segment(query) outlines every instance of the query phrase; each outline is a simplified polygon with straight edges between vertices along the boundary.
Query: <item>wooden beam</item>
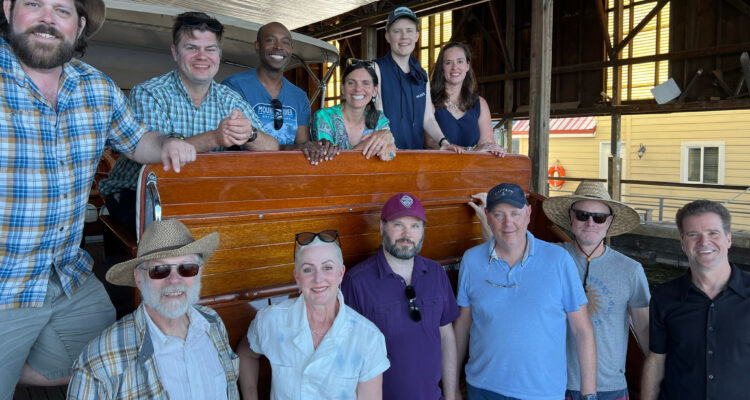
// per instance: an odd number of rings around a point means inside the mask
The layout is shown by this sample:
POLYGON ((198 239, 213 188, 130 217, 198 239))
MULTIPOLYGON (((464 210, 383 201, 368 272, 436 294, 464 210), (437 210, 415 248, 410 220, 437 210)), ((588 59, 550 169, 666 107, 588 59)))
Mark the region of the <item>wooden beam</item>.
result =
MULTIPOLYGON (((506 0, 506 35, 508 46, 508 52, 512 65, 515 58, 515 37, 516 29, 516 0, 506 0)), ((512 113, 514 109, 515 98, 514 93, 515 81, 509 80, 504 82, 504 111, 507 113, 512 113)), ((506 152, 510 154, 513 150, 512 135, 512 118, 508 118, 504 120, 505 133, 505 137, 504 141, 506 152)))
POLYGON ((724 0, 731 5, 746 16, 746 17, 750 17, 750 5, 747 4, 741 0, 724 0))
POLYGON ((499 28, 496 14, 493 1, 489 1, 488 4, 490 9, 491 17, 493 24, 498 40, 500 47, 506 63, 506 70, 512 71, 516 70, 515 69, 512 62, 509 57, 508 53, 505 48, 503 36, 499 28))
POLYGON ((538 193, 548 197, 548 175, 549 115, 551 84, 551 75, 553 12, 554 0, 532 0, 531 20, 530 95, 529 157, 535 161, 532 165, 530 188, 530 192, 538 193))
POLYGON ((361 42, 361 53, 360 58, 368 60, 372 60, 377 58, 377 29, 373 26, 362 27, 361 42))
POLYGON ((614 53, 619 53, 651 20, 670 0, 659 0, 652 10, 646 15, 636 27, 631 30, 625 38, 620 42, 615 42, 616 44, 613 49, 614 53))
MULTIPOLYGON (((668 60, 681 60, 709 56, 733 54, 738 54, 744 51, 750 51, 750 42, 690 50, 686 50, 669 53, 646 56, 627 59, 620 59, 608 61, 599 61, 555 67, 552 70, 553 75, 598 70, 618 65, 631 65, 649 62, 654 62, 668 60)), ((508 80, 529 78, 529 71, 517 71, 515 72, 477 77, 477 83, 487 83, 508 80)))
MULTIPOLYGON (((621 163, 620 152, 621 118, 621 114, 615 111, 611 117, 610 154, 608 158, 608 190, 613 200, 620 201, 620 196, 621 163)), ((612 69, 612 82, 611 103, 614 110, 621 104, 621 66, 615 65, 612 69)), ((623 12, 623 8, 622 0, 615 0, 614 19, 614 43, 618 43, 621 37, 621 24, 623 12)), ((614 51, 611 55, 611 60, 615 61, 619 59, 619 51, 614 51)))
POLYGON ((613 49, 609 37, 607 18, 606 12, 603 5, 602 1, 606 0, 593 0, 596 5, 600 28, 606 48, 607 55, 611 55, 613 53, 613 49))

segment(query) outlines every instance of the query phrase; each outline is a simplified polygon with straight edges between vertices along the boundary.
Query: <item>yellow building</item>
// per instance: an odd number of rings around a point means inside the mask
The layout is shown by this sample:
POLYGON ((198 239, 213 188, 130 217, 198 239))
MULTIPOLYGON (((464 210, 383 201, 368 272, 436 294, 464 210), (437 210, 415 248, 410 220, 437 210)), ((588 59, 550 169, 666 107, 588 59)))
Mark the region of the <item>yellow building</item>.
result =
MULTIPOLYGON (((683 184, 739 185, 747 190, 712 189, 657 185, 623 184, 622 199, 640 211, 644 217, 656 221, 674 221, 674 214, 680 206, 691 200, 704 198, 724 202, 733 214, 733 231, 750 231, 750 110, 718 111, 665 114, 624 115, 621 120, 622 179, 683 184)), ((554 119, 550 121, 549 159, 551 168, 557 161, 565 170, 566 176, 578 178, 606 178, 608 156, 610 152, 611 117, 583 117, 577 118, 554 119)), ((516 121, 513 130, 514 152, 528 154, 528 121, 516 121)), ((557 188, 550 188, 550 196, 572 192, 579 182, 570 181, 557 188)))

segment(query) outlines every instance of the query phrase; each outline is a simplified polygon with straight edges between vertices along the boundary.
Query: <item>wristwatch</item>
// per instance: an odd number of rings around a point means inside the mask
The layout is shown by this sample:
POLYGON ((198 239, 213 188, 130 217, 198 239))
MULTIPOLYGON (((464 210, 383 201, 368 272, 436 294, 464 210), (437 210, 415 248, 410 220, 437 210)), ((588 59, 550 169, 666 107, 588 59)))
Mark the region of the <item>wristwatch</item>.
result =
POLYGON ((252 126, 252 131, 251 135, 247 141, 248 143, 251 142, 252 142, 257 138, 258 134, 258 129, 254 126, 252 126))
POLYGON ((581 396, 581 400, 598 400, 598 395, 596 394, 587 394, 581 396))
POLYGON ((444 140, 448 142, 449 145, 450 143, 447 138, 448 137, 444 137, 440 139, 438 143, 439 147, 442 147, 442 144, 444 140))

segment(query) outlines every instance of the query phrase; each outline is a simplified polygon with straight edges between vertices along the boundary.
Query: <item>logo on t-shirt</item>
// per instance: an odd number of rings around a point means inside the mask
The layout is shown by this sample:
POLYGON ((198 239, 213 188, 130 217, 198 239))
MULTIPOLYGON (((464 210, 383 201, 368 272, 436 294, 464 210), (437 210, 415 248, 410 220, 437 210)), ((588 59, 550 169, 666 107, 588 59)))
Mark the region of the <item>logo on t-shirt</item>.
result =
POLYGON ((294 144, 298 125, 297 120, 297 110, 290 106, 283 105, 283 114, 284 122, 282 127, 278 130, 274 129, 274 108, 268 103, 258 103, 252 108, 263 124, 264 131, 275 138, 280 145, 289 145, 294 144))

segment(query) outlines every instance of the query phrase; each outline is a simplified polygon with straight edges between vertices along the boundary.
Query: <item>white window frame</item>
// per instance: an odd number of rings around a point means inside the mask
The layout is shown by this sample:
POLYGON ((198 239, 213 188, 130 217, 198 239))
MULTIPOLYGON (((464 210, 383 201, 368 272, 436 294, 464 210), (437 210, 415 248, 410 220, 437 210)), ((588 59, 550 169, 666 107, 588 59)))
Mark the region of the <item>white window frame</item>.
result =
POLYGON ((703 150, 701 153, 701 164, 700 169, 701 177, 699 182, 688 181, 689 166, 688 165, 688 155, 689 149, 695 148, 718 147, 719 151, 718 168, 718 185, 723 185, 725 177, 725 142, 721 141, 703 141, 699 142, 681 142, 680 179, 681 183, 698 183, 703 184, 703 161, 704 163, 703 150))
MULTIPOLYGON (((608 179, 608 166, 609 156, 611 153, 611 141, 602 141, 599 145, 599 179, 608 179)), ((626 173, 627 159, 628 159, 627 154, 623 154, 623 150, 627 150, 627 141, 620 141, 621 173, 621 177, 623 178, 627 177, 626 173)))

